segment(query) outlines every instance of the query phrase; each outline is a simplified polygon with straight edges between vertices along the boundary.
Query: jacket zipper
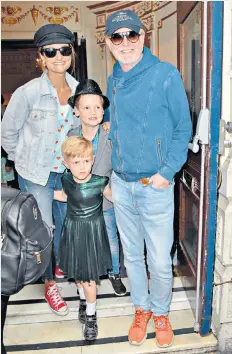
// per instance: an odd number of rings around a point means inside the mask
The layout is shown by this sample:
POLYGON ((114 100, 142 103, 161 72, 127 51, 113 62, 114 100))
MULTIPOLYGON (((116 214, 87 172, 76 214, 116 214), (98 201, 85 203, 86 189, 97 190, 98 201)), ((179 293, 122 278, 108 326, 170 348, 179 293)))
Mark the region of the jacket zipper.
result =
POLYGON ((160 162, 161 167, 163 164, 162 156, 161 151, 161 143, 160 139, 157 140, 158 154, 160 162))
MULTIPOLYGON (((117 145, 117 149, 120 162, 119 165, 118 170, 119 174, 122 166, 122 161, 120 153, 119 143, 118 134, 116 134, 117 145)), ((115 99, 116 89, 117 91, 116 87, 113 87, 113 98, 114 114, 114 121, 117 122, 116 119, 116 112, 115 99)))

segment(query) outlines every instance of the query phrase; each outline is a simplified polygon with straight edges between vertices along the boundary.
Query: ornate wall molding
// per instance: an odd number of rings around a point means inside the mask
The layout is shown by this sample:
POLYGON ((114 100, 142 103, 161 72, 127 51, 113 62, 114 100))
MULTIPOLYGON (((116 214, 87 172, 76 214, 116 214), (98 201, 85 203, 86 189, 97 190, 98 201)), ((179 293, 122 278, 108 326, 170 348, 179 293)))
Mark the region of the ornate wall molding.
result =
POLYGON ((100 44, 99 49, 100 47, 100 54, 101 60, 105 60, 106 58, 106 44, 104 43, 105 44, 100 44))
POLYGON ((74 6, 69 7, 71 8, 65 7, 61 7, 57 6, 53 7, 46 7, 45 11, 49 13, 53 16, 50 16, 44 12, 42 5, 40 5, 38 11, 41 16, 47 21, 50 23, 55 24, 62 24, 69 21, 71 18, 75 17, 75 22, 78 23, 78 8, 74 8, 74 6), (65 12, 69 12, 63 16, 61 15, 65 12))
POLYGON ((101 15, 97 15, 96 19, 97 21, 97 25, 96 29, 103 28, 101 27, 105 28, 106 20, 106 14, 99 14, 101 15))
POLYGON ((149 17, 142 19, 142 22, 145 27, 147 31, 150 31, 154 29, 154 17, 155 16, 151 15, 149 17))
MULTIPOLYGON (((73 6, 52 6, 53 4, 51 2, 51 6, 41 5, 30 3, 24 6, 24 11, 20 6, 12 5, 2 6, 1 9, 2 16, 1 17, 1 21, 3 25, 7 25, 10 27, 16 25, 22 21, 31 19, 31 22, 36 26, 39 18, 47 23, 57 24, 61 24, 69 22, 69 21, 74 19, 75 23, 79 23, 79 11, 78 7, 73 6)), ((4 28, 1 29, 4 31, 4 28)))
POLYGON ((1 18, 1 22, 10 26, 20 22, 26 18, 29 15, 30 11, 31 10, 28 10, 19 16, 16 16, 16 14, 22 11, 22 8, 18 6, 8 5, 10 6, 2 6, 1 9, 2 14, 3 14, 1 18))
POLYGON ((96 32, 95 35, 94 35, 97 41, 97 44, 100 44, 105 43, 105 31, 98 31, 100 32, 96 32))

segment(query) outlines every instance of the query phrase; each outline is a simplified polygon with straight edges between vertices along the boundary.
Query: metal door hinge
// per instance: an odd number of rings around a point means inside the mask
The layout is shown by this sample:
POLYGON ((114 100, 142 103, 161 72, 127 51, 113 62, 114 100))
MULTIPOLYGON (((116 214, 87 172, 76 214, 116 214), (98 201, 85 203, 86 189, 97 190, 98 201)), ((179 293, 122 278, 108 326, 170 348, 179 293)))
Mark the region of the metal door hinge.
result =
POLYGON ((188 148, 189 146, 189 149, 196 153, 199 151, 199 142, 202 144, 207 145, 209 142, 209 122, 210 112, 207 108, 200 110, 199 116, 197 122, 196 133, 194 137, 193 138, 192 143, 189 143, 188 148))

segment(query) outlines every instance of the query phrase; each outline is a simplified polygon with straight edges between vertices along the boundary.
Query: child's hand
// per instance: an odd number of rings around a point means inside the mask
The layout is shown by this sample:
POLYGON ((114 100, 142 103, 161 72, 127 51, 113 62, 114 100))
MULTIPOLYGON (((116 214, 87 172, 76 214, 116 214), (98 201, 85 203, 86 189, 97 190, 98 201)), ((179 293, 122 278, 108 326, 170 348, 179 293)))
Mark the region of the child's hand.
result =
POLYGON ((109 183, 105 188, 103 192, 104 197, 106 197, 109 201, 114 202, 112 200, 112 196, 111 189, 109 185, 109 183))
POLYGON ((106 122, 102 124, 103 129, 105 130, 103 131, 109 132, 110 128, 110 122, 106 122))
POLYGON ((65 202, 67 202, 67 196, 63 190, 54 190, 54 199, 58 201, 65 202))

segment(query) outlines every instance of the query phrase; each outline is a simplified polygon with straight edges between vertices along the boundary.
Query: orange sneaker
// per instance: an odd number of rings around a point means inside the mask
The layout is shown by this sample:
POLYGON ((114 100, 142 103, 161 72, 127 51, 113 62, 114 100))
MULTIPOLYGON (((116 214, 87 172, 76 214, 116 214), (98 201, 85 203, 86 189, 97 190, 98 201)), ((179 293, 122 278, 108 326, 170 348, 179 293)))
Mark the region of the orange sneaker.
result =
POLYGON ((143 309, 136 309, 135 313, 135 317, 133 322, 130 328, 128 337, 129 339, 130 344, 135 345, 141 345, 146 340, 147 334, 147 325, 152 315, 152 312, 146 312, 145 313, 143 309))
POLYGON ((156 341, 158 346, 161 347, 168 347, 172 345, 173 340, 174 336, 172 328, 168 318, 168 316, 160 315, 162 316, 153 316, 155 326, 156 336, 156 341))

